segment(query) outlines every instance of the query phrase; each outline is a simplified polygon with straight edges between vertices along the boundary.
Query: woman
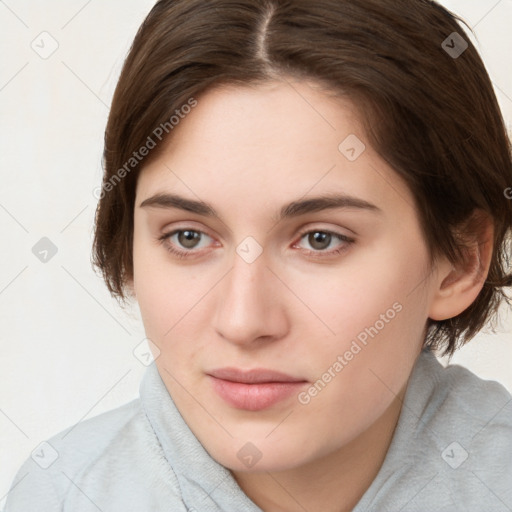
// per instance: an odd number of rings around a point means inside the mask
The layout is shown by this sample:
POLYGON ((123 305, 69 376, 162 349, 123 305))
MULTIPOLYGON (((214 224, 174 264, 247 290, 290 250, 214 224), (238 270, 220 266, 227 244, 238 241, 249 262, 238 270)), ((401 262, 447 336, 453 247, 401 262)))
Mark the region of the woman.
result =
POLYGON ((82 423, 46 443, 59 456, 45 469, 30 458, 19 471, 7 502, 6 512, 26 510, 329 511, 511 510, 512 506, 512 397, 499 383, 484 381, 458 365, 443 369, 432 350, 451 355, 492 319, 511 284, 509 260, 512 205, 506 193, 512 183, 511 151, 501 114, 483 62, 453 15, 434 2, 419 0, 161 0, 154 7, 138 31, 117 85, 105 135, 104 180, 96 218, 94 260, 112 294, 122 301, 137 300, 154 361, 143 378, 140 399, 82 423))

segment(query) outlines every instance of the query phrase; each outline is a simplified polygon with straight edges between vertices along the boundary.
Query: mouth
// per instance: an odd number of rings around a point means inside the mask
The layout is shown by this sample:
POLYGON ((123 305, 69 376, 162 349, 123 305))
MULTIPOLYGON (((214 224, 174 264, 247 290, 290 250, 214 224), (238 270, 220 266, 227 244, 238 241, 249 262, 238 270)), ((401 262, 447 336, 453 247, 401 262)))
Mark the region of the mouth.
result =
POLYGON ((234 368, 220 368, 207 373, 215 392, 229 405, 236 408, 251 411, 259 411, 270 407, 285 400, 294 394, 298 393, 303 386, 309 382, 305 379, 294 377, 274 370, 262 369, 241 370, 234 368))

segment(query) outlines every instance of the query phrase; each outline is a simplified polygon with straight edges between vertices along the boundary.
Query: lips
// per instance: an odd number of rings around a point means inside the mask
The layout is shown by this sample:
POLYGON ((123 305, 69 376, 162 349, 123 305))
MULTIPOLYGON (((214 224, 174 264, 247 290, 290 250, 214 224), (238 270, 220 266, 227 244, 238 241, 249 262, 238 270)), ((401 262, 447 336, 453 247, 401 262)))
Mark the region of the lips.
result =
POLYGON ((279 372, 267 369, 260 369, 242 370, 234 368, 222 368, 207 372, 214 390, 229 406, 250 411, 257 411, 265 409, 285 400, 300 390, 308 381, 279 372))
POLYGON ((224 368, 210 371, 208 374, 216 378, 228 381, 248 384, 277 382, 306 382, 306 379, 296 378, 280 372, 266 369, 261 369, 241 370, 234 368, 224 368))

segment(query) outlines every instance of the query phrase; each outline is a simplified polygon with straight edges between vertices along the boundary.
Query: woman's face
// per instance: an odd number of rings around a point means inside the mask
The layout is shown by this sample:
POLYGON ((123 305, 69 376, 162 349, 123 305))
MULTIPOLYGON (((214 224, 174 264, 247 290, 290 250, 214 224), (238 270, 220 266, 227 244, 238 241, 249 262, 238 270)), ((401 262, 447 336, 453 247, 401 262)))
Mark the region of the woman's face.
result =
POLYGON ((221 464, 235 470, 256 471, 290 469, 313 461, 347 445, 380 418, 406 383, 422 344, 433 289, 428 271, 427 251, 409 189, 370 147, 351 103, 332 99, 304 82, 274 82, 255 88, 226 88, 209 91, 176 127, 164 151, 142 170, 138 180, 134 219, 134 288, 147 335, 158 348, 154 353, 159 372, 185 421, 209 453, 221 464))

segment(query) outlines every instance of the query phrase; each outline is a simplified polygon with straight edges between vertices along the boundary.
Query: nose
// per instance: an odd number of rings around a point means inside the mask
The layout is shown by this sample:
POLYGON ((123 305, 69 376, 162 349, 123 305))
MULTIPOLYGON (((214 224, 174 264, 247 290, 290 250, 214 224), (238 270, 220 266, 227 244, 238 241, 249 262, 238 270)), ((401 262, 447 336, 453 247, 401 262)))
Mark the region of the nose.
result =
POLYGON ((216 332, 227 341, 247 348, 259 346, 265 342, 270 342, 283 337, 289 327, 281 292, 282 284, 275 274, 269 267, 266 259, 263 254, 250 264, 237 254, 235 254, 232 267, 222 281, 222 285, 218 287, 216 297, 217 305, 215 317, 213 321, 216 332))

